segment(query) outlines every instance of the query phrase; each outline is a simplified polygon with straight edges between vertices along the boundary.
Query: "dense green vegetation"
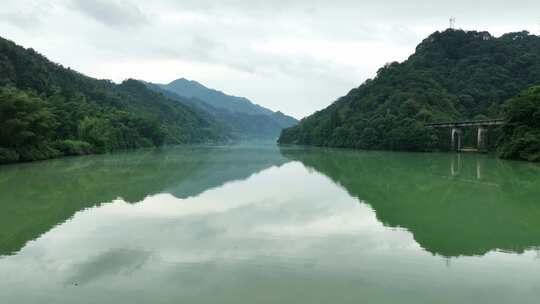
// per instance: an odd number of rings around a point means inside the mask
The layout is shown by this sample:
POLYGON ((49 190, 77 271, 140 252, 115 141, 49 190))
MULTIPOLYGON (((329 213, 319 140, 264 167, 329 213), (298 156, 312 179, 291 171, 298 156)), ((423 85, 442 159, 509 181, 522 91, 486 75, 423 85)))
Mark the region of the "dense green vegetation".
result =
POLYGON ((505 116, 506 122, 502 129, 499 145, 500 157, 512 159, 519 159, 531 161, 540 161, 540 86, 536 86, 529 89, 522 94, 510 100, 506 106, 505 116))
POLYGON ((10 41, 0 38, 0 163, 46 159, 63 155, 74 155, 105 152, 124 149, 158 146, 165 144, 195 143, 227 140, 230 136, 219 123, 187 106, 167 98, 150 90, 143 84, 134 80, 127 80, 119 85, 106 80, 96 80, 51 62, 33 50, 23 48, 10 41))
POLYGON ((227 95, 223 92, 208 88, 197 82, 188 80, 182 78, 165 85, 147 83, 148 87, 155 91, 163 94, 170 99, 178 101, 202 112, 223 125, 225 129, 229 130, 234 137, 245 139, 270 139, 275 140, 280 134, 283 129, 296 125, 298 121, 292 117, 286 115, 280 112, 275 112, 253 103, 246 98, 227 95))
POLYGON ((367 81, 327 108, 301 121, 298 126, 284 130, 278 142, 285 144, 300 144, 322 146, 414 151, 428 151, 444 149, 448 134, 424 127, 425 122, 503 117, 505 101, 527 88, 540 82, 540 38, 525 32, 512 33, 496 38, 485 32, 448 30, 434 33, 422 42, 411 57, 403 63, 391 63, 380 69, 374 79, 367 81))

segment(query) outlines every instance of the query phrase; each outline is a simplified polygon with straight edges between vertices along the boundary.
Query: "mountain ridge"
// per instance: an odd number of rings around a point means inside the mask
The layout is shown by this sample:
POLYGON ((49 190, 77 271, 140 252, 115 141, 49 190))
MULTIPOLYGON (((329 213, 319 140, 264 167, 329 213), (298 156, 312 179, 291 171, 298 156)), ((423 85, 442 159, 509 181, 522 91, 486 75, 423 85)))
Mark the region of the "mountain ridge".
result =
POLYGON ((166 84, 160 84, 144 82, 149 88, 164 95, 169 98, 194 107, 210 115, 233 132, 233 135, 241 139, 277 139, 283 129, 292 126, 299 122, 295 118, 288 116, 280 111, 275 112, 271 110, 254 103, 248 99, 243 97, 228 95, 221 91, 209 88, 196 81, 181 78, 166 84))
POLYGON ((0 163, 38 160, 70 155, 101 153, 119 150, 158 146, 170 144, 221 142, 231 139, 222 127, 218 125, 207 116, 201 115, 188 106, 169 99, 148 89, 145 85, 130 78, 118 85, 111 81, 95 79, 51 61, 31 48, 27 49, 9 40, 0 38, 0 163))
MULTIPOLYGON (((505 34, 497 38, 486 32, 455 30, 450 29, 443 32, 435 32, 421 42, 414 53, 406 61, 389 63, 380 69, 374 79, 369 79, 327 107, 302 120, 297 126, 283 130, 279 140, 280 144, 295 144, 352 148, 374 150, 431 151, 449 148, 449 135, 425 127, 425 123, 458 119, 498 118, 504 115, 504 105, 507 100, 528 88, 540 83, 540 38, 525 31, 505 34)), ((467 140, 473 141, 472 133, 467 140)))
POLYGON ((270 110, 254 103, 250 100, 244 97, 229 95, 219 90, 208 87, 194 80, 189 80, 185 78, 179 78, 167 84, 156 84, 165 89, 171 91, 181 96, 191 98, 197 98, 206 102, 216 107, 230 110, 234 112, 241 112, 249 114, 264 114, 269 115, 275 111, 270 110))

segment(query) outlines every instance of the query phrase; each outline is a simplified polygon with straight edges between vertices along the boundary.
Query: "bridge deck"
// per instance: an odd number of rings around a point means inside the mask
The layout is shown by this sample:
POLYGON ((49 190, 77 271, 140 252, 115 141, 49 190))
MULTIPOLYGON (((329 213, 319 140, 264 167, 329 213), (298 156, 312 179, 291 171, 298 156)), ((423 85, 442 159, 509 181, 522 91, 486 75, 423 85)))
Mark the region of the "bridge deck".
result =
POLYGON ((505 124, 503 119, 491 119, 489 120, 482 120, 460 121, 450 122, 434 123, 426 124, 425 126, 429 127, 440 128, 446 128, 469 127, 474 127, 493 126, 497 126, 505 124))

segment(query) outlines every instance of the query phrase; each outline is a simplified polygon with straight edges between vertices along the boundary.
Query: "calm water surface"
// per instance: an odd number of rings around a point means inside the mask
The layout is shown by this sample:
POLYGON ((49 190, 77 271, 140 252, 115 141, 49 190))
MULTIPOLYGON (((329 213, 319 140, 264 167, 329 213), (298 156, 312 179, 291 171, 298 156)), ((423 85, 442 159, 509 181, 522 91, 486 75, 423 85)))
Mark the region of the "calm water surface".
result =
POLYGON ((540 167, 532 164, 501 161, 485 155, 409 154, 241 145, 230 147, 184 147, 110 155, 63 159, 30 164, 0 167, 0 303, 401 303, 538 303, 540 296, 540 167))

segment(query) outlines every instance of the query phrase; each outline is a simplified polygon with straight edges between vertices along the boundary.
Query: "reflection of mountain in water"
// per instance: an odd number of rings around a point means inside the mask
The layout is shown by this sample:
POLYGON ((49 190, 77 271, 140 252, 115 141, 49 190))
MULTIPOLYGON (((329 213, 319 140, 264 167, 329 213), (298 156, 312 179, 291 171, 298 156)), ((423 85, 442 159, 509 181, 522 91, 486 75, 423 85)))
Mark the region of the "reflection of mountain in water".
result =
POLYGON ((37 163, 1 167, 0 172, 0 256, 17 252, 30 240, 34 239, 73 216, 78 211, 120 198, 133 203, 141 201, 147 196, 159 193, 170 193, 179 198, 186 198, 235 180, 243 180, 256 173, 273 166, 280 166, 288 161, 281 156, 276 146, 251 147, 247 146, 231 147, 186 147, 165 149, 161 151, 141 151, 118 154, 61 159, 37 163))
POLYGON ((292 160, 300 161, 306 166, 322 173, 344 187, 349 193, 372 206, 381 222, 390 227, 403 227, 409 230, 420 245, 431 253, 449 257, 464 255, 482 255, 494 249, 516 252, 522 252, 540 245, 540 168, 534 165, 500 161, 479 155, 417 154, 362 152, 343 150, 306 149, 282 149, 283 155, 292 160))
POLYGON ((205 159, 204 166, 201 166, 188 177, 172 184, 165 191, 179 198, 183 198, 195 196, 211 188, 218 187, 230 181, 243 180, 256 173, 273 166, 280 166, 289 161, 281 155, 277 146, 273 145, 264 146, 244 146, 240 145, 226 148, 209 150, 205 148, 199 151, 208 155, 205 159))

